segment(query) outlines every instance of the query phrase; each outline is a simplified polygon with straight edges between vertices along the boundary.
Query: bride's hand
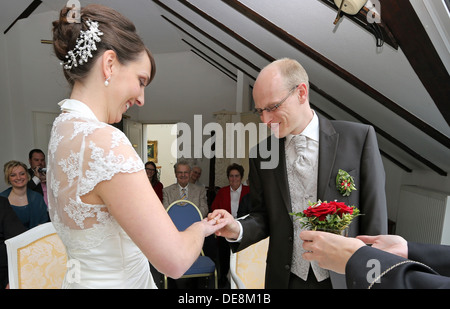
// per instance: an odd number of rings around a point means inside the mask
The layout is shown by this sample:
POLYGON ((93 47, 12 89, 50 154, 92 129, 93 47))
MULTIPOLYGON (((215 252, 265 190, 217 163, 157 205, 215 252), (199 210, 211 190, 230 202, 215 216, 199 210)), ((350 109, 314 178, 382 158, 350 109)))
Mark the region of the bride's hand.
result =
POLYGON ((199 222, 203 226, 204 230, 204 233, 205 237, 209 236, 215 233, 222 228, 228 223, 224 220, 220 220, 220 216, 216 216, 215 218, 206 218, 199 222))

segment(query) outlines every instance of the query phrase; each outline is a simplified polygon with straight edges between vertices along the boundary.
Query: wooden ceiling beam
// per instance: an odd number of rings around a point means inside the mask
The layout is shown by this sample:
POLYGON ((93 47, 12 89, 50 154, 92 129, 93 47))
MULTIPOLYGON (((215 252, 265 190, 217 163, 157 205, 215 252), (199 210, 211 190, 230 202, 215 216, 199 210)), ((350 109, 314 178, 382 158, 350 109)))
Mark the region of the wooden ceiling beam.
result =
POLYGON ((446 121, 450 126, 450 76, 434 46, 414 9, 409 0, 389 0, 385 1, 381 1, 381 15, 383 19, 389 27, 396 38, 399 45, 416 73, 446 121))

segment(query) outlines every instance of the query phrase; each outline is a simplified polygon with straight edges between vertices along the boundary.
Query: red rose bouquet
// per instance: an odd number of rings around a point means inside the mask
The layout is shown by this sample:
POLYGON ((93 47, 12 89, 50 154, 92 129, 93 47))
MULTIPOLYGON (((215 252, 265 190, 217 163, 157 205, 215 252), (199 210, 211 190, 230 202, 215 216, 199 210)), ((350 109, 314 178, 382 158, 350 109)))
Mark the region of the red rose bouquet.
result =
POLYGON ((359 209, 353 206, 348 206, 341 202, 332 201, 331 203, 318 201, 317 203, 313 203, 309 202, 309 207, 302 212, 294 213, 290 214, 294 216, 301 222, 303 228, 307 228, 311 230, 316 230, 329 231, 340 235, 345 230, 346 230, 354 218, 360 214, 359 209))

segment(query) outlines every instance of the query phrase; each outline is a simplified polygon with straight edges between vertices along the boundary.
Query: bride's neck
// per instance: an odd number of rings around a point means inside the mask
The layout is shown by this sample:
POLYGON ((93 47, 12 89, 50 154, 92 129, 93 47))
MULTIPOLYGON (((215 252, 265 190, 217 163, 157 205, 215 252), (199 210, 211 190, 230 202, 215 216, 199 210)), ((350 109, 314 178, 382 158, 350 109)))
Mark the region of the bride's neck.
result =
POLYGON ((90 87, 92 83, 88 83, 84 84, 79 82, 75 82, 71 94, 70 98, 80 101, 87 105, 93 112, 97 118, 101 121, 106 121, 105 106, 106 101, 104 96, 102 92, 97 89, 90 87))

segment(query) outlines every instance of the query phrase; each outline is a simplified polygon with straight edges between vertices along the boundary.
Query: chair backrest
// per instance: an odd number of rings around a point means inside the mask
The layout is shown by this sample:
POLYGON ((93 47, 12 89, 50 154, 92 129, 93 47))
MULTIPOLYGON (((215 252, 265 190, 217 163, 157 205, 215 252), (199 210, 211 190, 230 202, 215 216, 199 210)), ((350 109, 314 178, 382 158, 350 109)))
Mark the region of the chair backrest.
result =
POLYGON ((9 284, 11 289, 44 289, 61 288, 66 271, 67 259, 66 249, 50 221, 27 231, 15 237, 9 239, 5 241, 7 247, 9 284))
POLYGON ((235 253, 231 253, 230 260, 230 271, 232 279, 231 282, 231 288, 246 289, 264 289, 265 277, 266 261, 269 241, 269 237, 266 238, 242 250, 235 253))
POLYGON ((186 200, 177 200, 170 204, 167 210, 168 215, 170 216, 175 225, 179 231, 183 231, 195 222, 203 220, 201 213, 195 204, 190 201, 186 200))

